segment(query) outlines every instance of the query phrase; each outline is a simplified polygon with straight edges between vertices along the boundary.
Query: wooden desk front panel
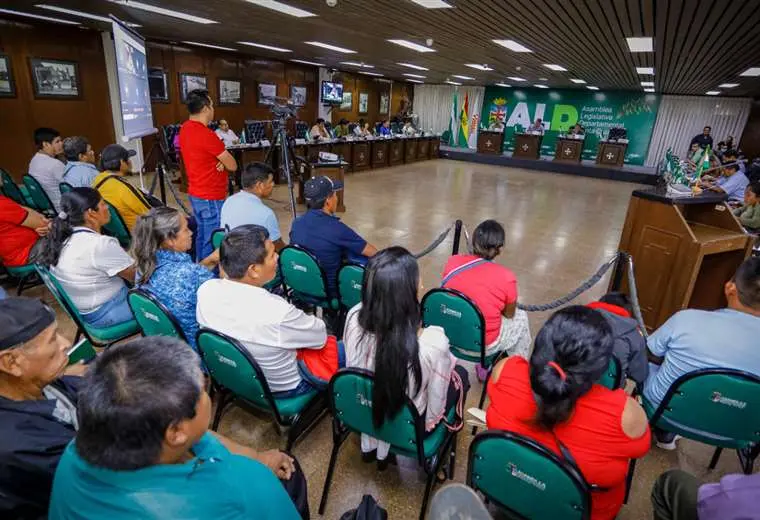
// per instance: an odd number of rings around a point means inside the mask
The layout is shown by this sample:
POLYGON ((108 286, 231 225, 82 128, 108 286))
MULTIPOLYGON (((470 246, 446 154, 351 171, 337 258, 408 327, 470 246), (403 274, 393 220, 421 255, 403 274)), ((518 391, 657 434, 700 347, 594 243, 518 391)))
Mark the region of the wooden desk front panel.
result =
POLYGON ((329 152, 330 147, 330 143, 325 143, 321 144, 311 144, 307 145, 307 153, 306 158, 308 162, 317 162, 319 158, 319 152, 329 152))
POLYGON ((390 165, 394 165, 401 164, 404 160, 404 141, 400 139, 394 139, 389 142, 389 161, 390 165))
POLYGON ((439 157, 440 142, 440 138, 436 136, 430 138, 429 153, 429 158, 434 159, 439 157))
POLYGON ((481 131, 478 133, 477 148, 477 152, 482 153, 498 155, 502 155, 503 133, 491 131, 481 131))
POLYGON ((371 159, 370 146, 368 142, 365 141, 361 142, 354 142, 352 148, 352 165, 353 171, 358 171, 369 168, 371 159))
POLYGON ((627 144, 623 143, 599 143, 598 145, 596 163, 608 166, 623 166, 624 164, 625 155, 627 148, 627 144))
POLYGON ((379 140, 371 141, 372 168, 380 168, 388 165, 389 157, 389 144, 387 141, 379 140))
POLYGON ((403 140, 405 152, 404 157, 404 162, 409 163, 414 162, 417 158, 417 139, 413 138, 408 138, 403 140))
POLYGON ((338 142, 330 144, 330 152, 339 156, 340 159, 349 162, 351 161, 352 143, 343 141, 345 142, 338 142))
POLYGON ((417 142, 417 160, 428 160, 429 144, 429 138, 420 138, 417 142))
POLYGON ((539 159, 540 155, 540 146, 541 136, 526 134, 519 134, 515 136, 515 145, 513 155, 513 157, 536 159, 539 159))
POLYGON ((561 162, 577 163, 581 162, 583 145, 584 141, 577 139, 558 138, 556 142, 554 161, 561 162))

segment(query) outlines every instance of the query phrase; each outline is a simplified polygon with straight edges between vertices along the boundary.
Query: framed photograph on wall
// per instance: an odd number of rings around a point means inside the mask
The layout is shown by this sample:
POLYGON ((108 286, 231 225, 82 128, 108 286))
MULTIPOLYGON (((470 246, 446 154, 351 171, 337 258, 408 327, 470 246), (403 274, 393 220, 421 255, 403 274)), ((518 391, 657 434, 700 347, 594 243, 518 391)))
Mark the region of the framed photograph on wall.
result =
POLYGON ((290 98, 295 106, 301 107, 306 105, 307 97, 307 87, 298 85, 290 85, 290 98))
POLYGON ((169 95, 166 70, 160 68, 148 68, 148 78, 150 97, 152 102, 169 103, 169 95))
POLYGON ((352 92, 344 90, 341 103, 339 109, 341 111, 345 111, 349 112, 353 110, 353 99, 352 92))
POLYGON ((389 113, 390 97, 388 93, 381 93, 379 100, 379 115, 388 115, 389 113))
POLYGON ((8 55, 0 53, 0 97, 15 97, 16 95, 15 83, 11 66, 10 58, 8 55))
POLYGON ((257 87, 258 97, 257 102, 259 105, 270 106, 274 104, 276 100, 274 99, 277 95, 277 85, 272 83, 259 83, 257 87))
POLYGON ((81 87, 78 66, 77 62, 42 58, 29 58, 29 62, 34 90, 34 97, 39 98, 78 99, 81 95, 81 87))
POLYGON ((243 94, 242 82, 240 79, 232 78, 219 78, 218 82, 219 104, 222 105, 233 105, 242 103, 242 92, 243 94))
POLYGON ((207 90, 207 79, 206 75, 197 73, 187 73, 179 72, 180 93, 181 103, 186 103, 187 94, 192 91, 198 89, 202 89, 207 90))
POLYGON ((359 115, 368 113, 369 93, 367 92, 359 92, 359 102, 358 111, 359 115))

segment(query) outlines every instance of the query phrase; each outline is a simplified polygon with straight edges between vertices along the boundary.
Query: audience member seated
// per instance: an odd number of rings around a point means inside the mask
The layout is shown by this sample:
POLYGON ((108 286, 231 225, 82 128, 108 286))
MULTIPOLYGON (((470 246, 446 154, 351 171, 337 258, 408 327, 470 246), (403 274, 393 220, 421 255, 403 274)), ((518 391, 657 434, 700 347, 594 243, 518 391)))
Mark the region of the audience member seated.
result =
POLYGON ((59 333, 54 311, 38 299, 9 298, 0 300, 0 439, 0 518, 29 519, 46 518, 54 471, 66 446, 74 437, 78 427, 76 407, 80 378, 85 366, 80 364, 67 367, 68 361, 67 351, 70 345, 59 333))
POLYGON ((502 118, 496 118, 489 126, 489 131, 494 131, 503 132, 505 127, 504 123, 502 118))
POLYGON ((325 126, 325 120, 321 118, 318 118, 315 123, 312 127, 310 131, 310 135, 312 139, 329 139, 330 135, 328 131, 325 126))
MULTIPOLYGON (((441 286, 459 291, 469 297, 480 310, 485 319, 486 327, 485 341, 487 354, 506 351, 508 355, 518 355, 528 359, 530 351, 531 341, 527 312, 517 309, 518 290, 516 277, 510 269, 493 261, 500 254, 505 242, 505 232, 501 224, 493 220, 486 220, 476 227, 472 235, 473 254, 459 254, 451 257, 443 269, 441 286)), ((487 371, 478 364, 477 369, 479 379, 485 380, 487 371)))
POLYGON ((713 147, 713 139, 711 135, 711 126, 704 126, 703 133, 696 136, 691 140, 690 145, 697 143, 702 149, 706 149, 708 146, 713 147))
POLYGON ((642 407, 622 389, 610 390, 596 383, 607 369, 613 348, 613 338, 608 324, 598 311, 581 306, 569 306, 553 314, 538 333, 530 362, 519 356, 510 357, 498 363, 488 385, 489 405, 486 418, 488 428, 506 430, 530 437, 563 458, 561 446, 571 455, 587 482, 602 488, 592 491, 592 520, 613 520, 622 505, 625 494, 625 482, 630 459, 644 456, 649 451, 651 438, 646 415, 642 407))
POLYGON ((729 203, 740 203, 743 199, 745 190, 749 182, 746 176, 738 170, 738 165, 732 164, 721 168, 721 176, 715 181, 706 180, 700 183, 700 187, 720 193, 726 193, 729 203))
POLYGON ((73 187, 90 187, 99 173, 95 163, 95 154, 89 142, 86 138, 80 136, 68 137, 63 141, 63 151, 68 163, 64 166, 63 180, 73 187))
POLYGON ((617 292, 611 292, 601 297, 599 301, 589 303, 587 307, 598 310, 606 320, 611 329, 614 342, 613 349, 613 355, 617 358, 623 374, 634 381, 639 385, 643 384, 648 374, 648 362, 646 344, 646 340, 641 332, 637 322, 632 316, 633 312, 631 303, 627 295, 617 292))
POLYGON ((379 131, 379 135, 384 136, 391 136, 392 132, 390 126, 390 121, 387 119, 383 121, 379 131))
POLYGON ((699 162, 704 156, 704 150, 700 147, 698 142, 692 142, 690 150, 687 156, 688 168, 693 171, 696 170, 699 162))
POLYGON ((337 273, 344 260, 365 264, 368 258, 376 254, 377 249, 340 220, 335 214, 337 206, 337 191, 344 189, 341 181, 332 181, 329 177, 321 176, 312 178, 305 183, 304 194, 308 211, 293 221, 290 233, 290 242, 309 250, 315 257, 325 272, 327 278, 328 292, 332 295, 337 294, 337 273))
POLYGON ((135 275, 134 260, 121 248, 117 238, 101 235, 101 227, 110 221, 110 212, 99 192, 91 188, 76 188, 62 196, 60 212, 53 222, 38 260, 40 264, 51 267, 51 272, 58 280, 87 323, 94 327, 105 328, 135 319, 127 302, 127 286, 125 281, 132 283, 135 275))
POLYGON ((218 264, 218 251, 198 264, 194 263, 188 253, 193 247, 193 234, 188 225, 188 218, 177 209, 166 207, 152 208, 148 213, 139 217, 135 229, 133 247, 137 270, 136 279, 139 286, 153 294, 171 313, 177 319, 189 345, 195 349, 198 327, 196 316, 197 290, 203 283, 215 277, 211 270, 218 264))
MULTIPOLYGON (((756 347, 760 336, 760 258, 749 258, 740 266, 732 279, 726 283, 724 291, 728 304, 727 308, 711 311, 692 309, 683 310, 675 314, 647 339, 650 368, 643 392, 645 398, 655 407, 659 405, 670 387, 680 376, 700 369, 713 368, 738 369, 760 376, 760 350, 756 347)), ((676 449, 674 433, 656 431, 658 447, 671 450, 676 449)))
POLYGON ((739 161, 739 152, 734 149, 728 149, 720 158, 722 164, 737 163, 737 167, 739 172, 746 175, 746 167, 744 161, 739 161))
POLYGON ((213 329, 240 341, 258 363, 273 393, 278 397, 290 397, 309 392, 314 388, 323 388, 345 359, 335 337, 327 335, 325 323, 315 316, 306 314, 283 298, 262 288, 276 276, 278 256, 265 228, 255 225, 246 225, 234 229, 225 236, 220 249, 220 263, 226 278, 207 281, 198 289, 197 319, 200 326, 213 329))
POLYGON ((225 518, 301 519, 293 501, 305 504, 306 482, 294 459, 280 451, 259 452, 208 430, 211 412, 211 400, 206 392, 198 356, 185 344, 177 339, 157 336, 144 338, 108 348, 93 365, 79 395, 78 412, 79 428, 75 441, 67 446, 56 469, 49 511, 50 520, 97 519, 121 520, 182 518, 187 519, 225 518), (287 494, 295 491, 292 501, 287 494))
POLYGON ((698 479, 690 474, 675 468, 664 473, 657 479, 652 491, 651 498, 654 511, 654 520, 747 520, 757 518, 757 498, 760 494, 760 474, 749 475, 731 474, 722 477, 719 482, 700 484, 698 479))
POLYGON ((531 133, 535 132, 543 136, 545 131, 545 129, 541 118, 537 118, 533 124, 528 127, 527 132, 527 133, 531 133))
POLYGON ((45 217, 34 210, 20 205, 11 199, 0 195, 0 263, 8 267, 15 267, 33 263, 42 249, 44 242, 39 238, 48 234, 50 221, 45 217))
POLYGON ((756 233, 760 232, 760 182, 755 182, 748 185, 745 191, 743 205, 734 210, 734 214, 745 228, 752 233, 756 233))
POLYGON ((130 173, 132 167, 130 158, 137 153, 133 150, 128 150, 116 143, 105 147, 101 155, 101 160, 100 164, 103 171, 94 179, 92 187, 98 190, 106 201, 112 205, 119 213, 130 230, 134 228, 137 218, 150 210, 151 206, 148 200, 138 189, 127 182, 122 177, 130 173))
POLYGON ((406 136, 411 136, 415 135, 417 131, 410 121, 407 121, 404 125, 402 129, 402 133, 406 136))
POLYGON ((334 135, 336 138, 345 137, 350 135, 348 124, 348 119, 342 118, 334 129, 334 135))
MULTIPOLYGON (((432 431, 451 408, 456 406, 460 419, 469 386, 468 374, 464 368, 456 365, 456 359, 449 351, 449 342, 442 328, 437 326, 422 327, 419 296, 423 291, 417 260, 403 247, 391 247, 381 251, 369 260, 364 278, 367 284, 362 294, 362 302, 351 309, 347 317, 344 337, 347 366, 375 371, 372 409, 374 426, 380 427, 386 419, 392 418, 404 407, 407 396, 412 399, 417 409, 425 418, 426 431, 432 431)), ((362 433, 361 440, 362 457, 366 461, 377 459, 381 470, 387 466, 390 445, 362 433)))
POLYGON ((228 122, 224 118, 219 121, 219 128, 217 128, 215 132, 217 136, 221 139, 226 147, 228 147, 239 143, 240 141, 236 133, 230 129, 228 122))
POLYGON ((225 201, 221 211, 221 226, 226 229, 233 229, 246 224, 256 224, 266 228, 277 252, 285 246, 280 232, 278 220, 273 210, 263 203, 263 199, 270 198, 274 187, 273 170, 266 163, 251 163, 246 166, 241 175, 241 191, 231 196, 225 201))
POLYGON ((37 151, 31 160, 28 169, 29 175, 36 179, 50 199, 55 209, 59 208, 61 195, 59 185, 64 179, 64 163, 57 159, 63 152, 63 141, 58 131, 51 128, 37 128, 34 133, 34 139, 37 151))
POLYGON ((358 125, 354 129, 354 135, 358 137, 367 137, 372 135, 372 132, 369 127, 369 123, 362 118, 358 121, 358 125))

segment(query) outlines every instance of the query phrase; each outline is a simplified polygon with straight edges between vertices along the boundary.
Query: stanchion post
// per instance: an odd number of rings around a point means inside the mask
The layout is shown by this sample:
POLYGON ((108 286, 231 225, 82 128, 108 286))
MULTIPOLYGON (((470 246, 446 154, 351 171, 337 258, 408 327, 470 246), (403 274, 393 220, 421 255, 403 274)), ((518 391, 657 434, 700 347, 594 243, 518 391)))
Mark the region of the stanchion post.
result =
POLYGON ((619 291, 622 284, 623 277, 625 274, 627 266, 627 253, 619 250, 610 288, 610 292, 615 292, 619 291))
POLYGON ((452 255, 455 255, 459 253, 460 240, 462 232, 462 228, 463 224, 462 220, 456 220, 455 223, 454 238, 453 242, 452 255))

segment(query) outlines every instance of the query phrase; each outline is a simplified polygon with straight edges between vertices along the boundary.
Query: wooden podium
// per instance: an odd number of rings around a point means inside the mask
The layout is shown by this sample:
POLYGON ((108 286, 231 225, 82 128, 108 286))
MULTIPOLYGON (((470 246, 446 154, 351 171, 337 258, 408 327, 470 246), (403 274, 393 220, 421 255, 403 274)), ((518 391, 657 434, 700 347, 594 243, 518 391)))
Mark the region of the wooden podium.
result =
POLYGON ((623 166, 627 147, 627 143, 599 141, 597 151, 596 164, 608 166, 623 166))
POLYGON ((555 155, 553 160, 558 162, 579 163, 581 162, 582 152, 585 139, 575 139, 562 137, 558 137, 556 141, 555 155))
POLYGON ((536 159, 539 159, 540 153, 541 137, 540 135, 526 134, 515 134, 515 143, 513 157, 536 159))
POLYGON ((477 147, 477 152, 481 153, 501 155, 504 135, 502 132, 482 130, 478 132, 477 147))
MULTIPOLYGON (((308 178, 319 176, 326 176, 333 180, 339 181, 344 183, 344 189, 337 192, 338 199, 337 212, 345 212, 346 210, 344 203, 344 199, 345 185, 344 181, 345 177, 345 168, 349 164, 343 160, 338 162, 326 163, 315 162, 310 163, 307 172, 308 178)), ((305 204, 304 191, 304 186, 305 180, 302 176, 298 178, 297 204, 305 204)))
MULTIPOLYGON (((633 259, 638 297, 644 322, 649 331, 658 328, 674 313, 684 308, 717 309, 725 306, 724 285, 734 274, 739 265, 752 253, 752 240, 724 203, 725 195, 707 193, 694 197, 670 197, 654 189, 634 190, 628 209, 618 250, 629 253, 633 259)), ((627 284, 623 284, 623 291, 628 292, 627 284)))

